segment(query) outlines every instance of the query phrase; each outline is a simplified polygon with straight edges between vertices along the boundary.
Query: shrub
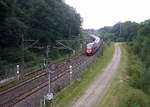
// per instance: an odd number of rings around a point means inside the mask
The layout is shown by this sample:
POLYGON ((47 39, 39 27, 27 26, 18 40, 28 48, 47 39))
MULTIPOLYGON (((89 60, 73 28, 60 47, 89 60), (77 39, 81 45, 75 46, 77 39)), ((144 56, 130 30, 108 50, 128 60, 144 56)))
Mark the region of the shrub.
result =
POLYGON ((133 94, 133 90, 132 92, 128 92, 125 97, 120 97, 118 100, 118 107, 149 107, 150 103, 150 97, 148 95, 144 94, 143 93, 143 92, 138 91, 140 90, 135 90, 133 94))
POLYGON ((129 77, 128 78, 128 84, 134 87, 141 89, 145 92, 149 94, 150 94, 150 78, 149 80, 150 76, 150 69, 145 69, 145 67, 141 60, 139 60, 139 58, 135 55, 134 55, 132 50, 130 48, 126 48, 128 52, 128 65, 126 69, 127 72, 129 77))

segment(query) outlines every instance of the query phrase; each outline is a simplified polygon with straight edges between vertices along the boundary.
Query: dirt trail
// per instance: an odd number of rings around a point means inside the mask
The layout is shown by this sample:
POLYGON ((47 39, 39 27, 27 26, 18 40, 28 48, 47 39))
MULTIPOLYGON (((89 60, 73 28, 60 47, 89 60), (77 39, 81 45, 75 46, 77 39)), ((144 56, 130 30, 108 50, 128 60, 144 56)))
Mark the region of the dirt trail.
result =
POLYGON ((108 66, 105 68, 103 73, 99 75, 95 81, 91 84, 85 92, 72 106, 73 107, 92 107, 102 98, 104 94, 107 90, 113 77, 117 71, 118 66, 120 61, 121 53, 121 51, 118 43, 116 43, 115 46, 115 51, 112 59, 108 66))

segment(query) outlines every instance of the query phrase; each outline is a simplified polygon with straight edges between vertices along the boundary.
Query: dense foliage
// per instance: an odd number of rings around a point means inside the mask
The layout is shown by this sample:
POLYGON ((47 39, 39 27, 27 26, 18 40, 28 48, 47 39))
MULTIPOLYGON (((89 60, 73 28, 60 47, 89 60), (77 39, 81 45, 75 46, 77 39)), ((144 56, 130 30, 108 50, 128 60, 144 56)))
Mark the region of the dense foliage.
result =
POLYGON ((108 33, 110 34, 111 32, 112 36, 110 38, 114 41, 123 41, 127 42, 131 41, 134 36, 135 34, 136 36, 137 30, 138 30, 140 25, 139 24, 135 22, 128 21, 123 23, 120 22, 111 27, 110 26, 102 28, 97 31, 99 34, 103 34, 102 35, 107 37, 107 35, 104 35, 108 33))
POLYGON ((140 56, 142 60, 145 64, 145 67, 148 68, 150 67, 150 25, 142 25, 138 31, 136 36, 134 38, 131 45, 132 45, 134 52, 140 56))
POLYGON ((132 86, 142 89, 144 92, 149 93, 150 93, 150 55, 150 20, 147 20, 139 24, 134 22, 126 21, 128 22, 120 23, 120 22, 111 27, 105 27, 97 31, 99 35, 103 36, 104 39, 109 40, 122 42, 126 42, 130 45, 131 49, 130 50, 132 54, 130 55, 135 54, 132 56, 130 56, 129 64, 128 69, 130 77, 129 81, 132 86), (142 60, 141 61, 137 61, 140 60, 142 60), (142 61, 142 63, 140 62, 142 61))
MULTIPOLYGON (((0 52, 0 57, 1 63, 15 62, 17 58, 21 56, 21 43, 22 39, 21 36, 24 35, 24 39, 27 40, 39 40, 38 44, 45 46, 48 44, 52 46, 55 44, 55 40, 64 39, 68 39, 72 37, 73 36, 78 36, 80 32, 80 28, 82 20, 81 19, 80 15, 71 7, 66 4, 65 4, 63 0, 0 0, 0 52)), ((29 55, 31 54, 35 54, 34 52, 30 54, 31 50, 28 50, 29 55)), ((26 53, 25 56, 26 54, 28 58, 28 56, 26 53)))

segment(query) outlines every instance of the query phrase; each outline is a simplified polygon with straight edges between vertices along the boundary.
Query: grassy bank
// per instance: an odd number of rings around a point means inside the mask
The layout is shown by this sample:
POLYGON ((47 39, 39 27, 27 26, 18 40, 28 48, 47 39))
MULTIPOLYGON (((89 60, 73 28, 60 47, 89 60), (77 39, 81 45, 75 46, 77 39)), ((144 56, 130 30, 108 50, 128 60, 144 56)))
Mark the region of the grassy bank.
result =
MULTIPOLYGON (((75 101, 82 95, 85 90, 96 77, 98 74, 102 72, 104 68, 105 68, 112 58, 114 51, 114 45, 109 45, 111 46, 107 46, 104 51, 104 56, 103 56, 99 58, 92 64, 91 65, 88 70, 88 71, 83 73, 79 79, 75 81, 70 85, 63 90, 59 93, 58 94, 55 98, 57 102, 57 105, 54 106, 59 107, 70 107, 71 104, 75 101)), ((47 107, 50 107, 49 103, 48 102, 47 107)))
POLYGON ((150 105, 150 96, 142 91, 142 90, 135 88, 130 85, 129 84, 127 80, 129 77, 127 71, 128 73, 128 69, 127 68, 129 67, 128 62, 129 61, 133 60, 128 57, 132 55, 125 49, 128 47, 128 46, 124 44, 121 45, 122 55, 121 61, 118 71, 119 69, 119 71, 112 82, 111 86, 108 91, 100 103, 100 100, 96 106, 97 107, 149 107, 150 105))

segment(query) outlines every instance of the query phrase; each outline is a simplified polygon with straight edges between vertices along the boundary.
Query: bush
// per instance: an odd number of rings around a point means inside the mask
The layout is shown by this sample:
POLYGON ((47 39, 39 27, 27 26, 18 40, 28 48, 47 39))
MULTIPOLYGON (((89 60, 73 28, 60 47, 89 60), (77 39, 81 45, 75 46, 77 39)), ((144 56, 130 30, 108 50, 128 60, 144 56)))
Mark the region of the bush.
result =
POLYGON ((145 71, 141 73, 140 84, 141 84, 140 87, 141 88, 145 91, 144 92, 148 93, 149 95, 150 93, 150 69, 146 70, 145 71))
POLYGON ((120 97, 118 100, 118 107, 149 107, 150 103, 150 97, 142 92, 138 91, 140 90, 135 90, 133 94, 133 90, 132 92, 128 92, 126 95, 126 97, 120 97))
POLYGON ((134 55, 132 50, 129 48, 127 48, 128 54, 129 52, 128 57, 128 65, 126 69, 129 77, 128 78, 128 84, 134 87, 141 89, 145 92, 149 94, 150 94, 150 78, 149 80, 150 76, 150 69, 146 70, 148 69, 145 69, 144 63, 143 65, 142 63, 137 56, 134 55))

